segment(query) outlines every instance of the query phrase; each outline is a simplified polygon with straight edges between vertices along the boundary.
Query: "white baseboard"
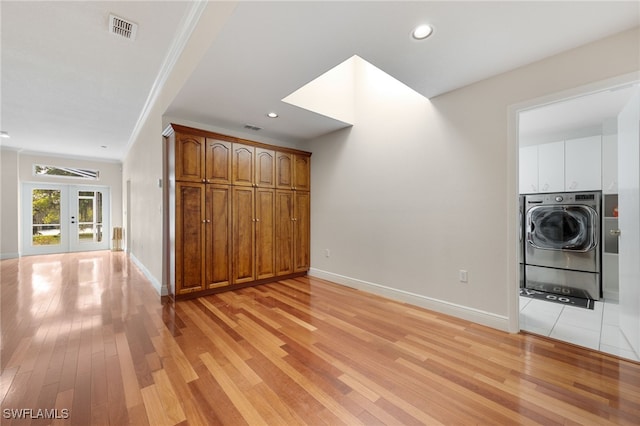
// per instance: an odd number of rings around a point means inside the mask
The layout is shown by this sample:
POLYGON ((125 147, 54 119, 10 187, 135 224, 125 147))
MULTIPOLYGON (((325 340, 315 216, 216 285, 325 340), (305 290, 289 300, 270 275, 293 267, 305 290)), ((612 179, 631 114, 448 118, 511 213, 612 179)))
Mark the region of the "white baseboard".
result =
POLYGON ((19 257, 19 253, 0 253, 0 260, 10 259, 17 258, 19 257))
POLYGON ((393 288, 321 270, 312 267, 309 271, 309 275, 315 277, 323 279, 342 285, 379 295, 441 313, 483 325, 503 331, 509 331, 508 324, 509 322, 508 317, 464 306, 393 288))
POLYGON ((129 252, 128 254, 130 258, 136 266, 140 269, 143 274, 150 282, 160 296, 167 296, 168 292, 167 288, 163 288, 161 284, 139 260, 133 254, 129 252))

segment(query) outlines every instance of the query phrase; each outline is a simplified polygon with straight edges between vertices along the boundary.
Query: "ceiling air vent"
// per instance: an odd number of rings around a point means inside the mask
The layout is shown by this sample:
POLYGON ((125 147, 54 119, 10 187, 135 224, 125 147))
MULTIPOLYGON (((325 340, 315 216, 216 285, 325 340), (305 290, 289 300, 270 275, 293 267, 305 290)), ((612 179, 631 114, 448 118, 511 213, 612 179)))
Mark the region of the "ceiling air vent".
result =
POLYGON ((138 26, 137 24, 114 15, 110 13, 109 20, 109 32, 111 33, 130 40, 135 40, 136 35, 138 26))
POLYGON ((245 129, 254 130, 252 131, 257 131, 261 130, 261 128, 250 124, 245 124, 244 127, 245 129))

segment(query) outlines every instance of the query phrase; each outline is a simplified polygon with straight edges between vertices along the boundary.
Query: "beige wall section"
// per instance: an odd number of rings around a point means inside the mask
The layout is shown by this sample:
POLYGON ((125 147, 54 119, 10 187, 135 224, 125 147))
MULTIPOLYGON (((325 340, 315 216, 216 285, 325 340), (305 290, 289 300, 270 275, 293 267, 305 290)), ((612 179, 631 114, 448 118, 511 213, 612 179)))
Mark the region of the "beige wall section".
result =
POLYGON ((18 179, 18 152, 12 149, 6 148, 0 148, 0 252, 0 259, 13 258, 18 257, 19 253, 19 230, 18 221, 19 215, 18 204, 18 190, 19 186, 18 179))
POLYGON ((425 101, 407 91, 394 92, 373 91, 366 87, 367 79, 360 83, 356 94, 356 125, 309 142, 300 147, 313 152, 312 178, 314 191, 312 203, 312 274, 506 330, 517 313, 513 308, 516 298, 516 242, 517 188, 516 141, 509 137, 509 105, 639 71, 640 32, 636 29, 564 53, 425 101), (468 270, 468 283, 459 282, 459 270, 468 270))
POLYGON ((131 199, 131 204, 125 208, 130 228, 125 230, 128 234, 127 241, 131 244, 127 249, 135 262, 149 279, 161 295, 167 295, 167 283, 163 281, 163 192, 158 183, 163 176, 163 140, 162 136, 163 126, 162 117, 167 108, 217 35, 220 29, 235 8, 236 2, 209 2, 205 7, 197 24, 175 66, 171 71, 164 84, 160 87, 145 119, 142 123, 123 163, 123 187, 124 199, 131 199), (127 182, 130 182, 130 194, 126 194, 127 182))

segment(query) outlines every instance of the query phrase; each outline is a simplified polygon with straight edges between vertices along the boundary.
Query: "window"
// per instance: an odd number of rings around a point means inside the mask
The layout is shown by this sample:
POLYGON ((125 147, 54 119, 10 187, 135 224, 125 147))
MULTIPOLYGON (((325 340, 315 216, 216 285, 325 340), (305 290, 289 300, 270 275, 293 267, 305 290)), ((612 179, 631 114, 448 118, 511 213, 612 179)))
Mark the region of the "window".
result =
POLYGON ((97 170, 85 169, 69 167, 61 167, 55 166, 34 164, 33 172, 34 176, 46 176, 65 177, 82 179, 95 180, 99 180, 99 171, 97 170))

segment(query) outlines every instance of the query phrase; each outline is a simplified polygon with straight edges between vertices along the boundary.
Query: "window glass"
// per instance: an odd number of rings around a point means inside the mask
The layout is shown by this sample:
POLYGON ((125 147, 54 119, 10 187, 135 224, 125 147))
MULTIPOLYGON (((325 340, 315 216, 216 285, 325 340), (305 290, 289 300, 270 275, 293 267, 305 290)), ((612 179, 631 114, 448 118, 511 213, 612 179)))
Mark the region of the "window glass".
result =
POLYGON ((82 179, 95 180, 99 180, 99 171, 97 170, 86 169, 67 167, 61 167, 55 166, 34 164, 33 169, 34 176, 45 176, 66 177, 82 179))

